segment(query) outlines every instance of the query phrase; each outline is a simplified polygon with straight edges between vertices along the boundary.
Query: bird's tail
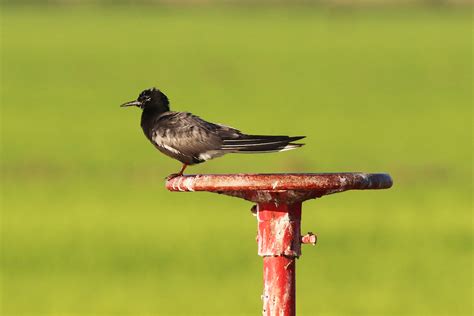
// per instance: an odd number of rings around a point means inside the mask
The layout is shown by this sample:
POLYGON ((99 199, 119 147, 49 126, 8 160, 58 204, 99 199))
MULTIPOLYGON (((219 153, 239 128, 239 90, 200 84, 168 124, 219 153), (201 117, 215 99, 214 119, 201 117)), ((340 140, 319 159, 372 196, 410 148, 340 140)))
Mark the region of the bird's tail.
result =
POLYGON ((292 137, 288 136, 275 136, 253 135, 246 135, 242 134, 239 138, 225 139, 223 141, 222 149, 232 152, 239 153, 258 153, 277 152, 290 150, 298 148, 305 144, 300 143, 293 143, 293 142, 304 138, 306 136, 296 136, 292 137))

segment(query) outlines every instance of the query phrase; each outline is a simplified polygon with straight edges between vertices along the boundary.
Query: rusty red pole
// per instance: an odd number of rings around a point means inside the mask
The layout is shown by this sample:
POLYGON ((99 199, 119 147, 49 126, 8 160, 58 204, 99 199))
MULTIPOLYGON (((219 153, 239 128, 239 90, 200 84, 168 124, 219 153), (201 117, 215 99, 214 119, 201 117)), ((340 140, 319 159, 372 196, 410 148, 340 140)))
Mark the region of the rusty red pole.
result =
POLYGON ((264 291, 262 296, 263 302, 263 315, 295 315, 296 306, 295 276, 296 262, 296 258, 300 256, 301 252, 300 222, 301 218, 301 202, 297 202, 292 204, 275 204, 271 202, 267 203, 260 203, 257 208, 258 230, 258 254, 263 257, 264 283, 264 291))
POLYGON ((256 212, 258 223, 258 254, 263 257, 264 287, 262 298, 263 302, 263 315, 296 316, 296 300, 295 279, 296 260, 301 254, 301 243, 316 243, 316 236, 311 233, 301 236, 302 201, 348 190, 383 189, 392 187, 392 180, 388 174, 340 173, 327 174, 246 174, 224 175, 194 175, 177 177, 167 181, 166 186, 170 191, 205 191, 219 193, 242 198, 257 203, 256 212))

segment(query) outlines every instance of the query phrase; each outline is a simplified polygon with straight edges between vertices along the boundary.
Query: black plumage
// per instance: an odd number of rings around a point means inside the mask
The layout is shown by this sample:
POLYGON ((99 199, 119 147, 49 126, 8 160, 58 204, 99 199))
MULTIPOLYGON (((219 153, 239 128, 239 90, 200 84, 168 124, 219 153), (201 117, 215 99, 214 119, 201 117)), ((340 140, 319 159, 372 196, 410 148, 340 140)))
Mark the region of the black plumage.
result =
POLYGON ((300 147, 304 144, 292 142, 305 138, 302 136, 279 136, 251 135, 243 134, 238 130, 224 125, 207 122, 199 117, 187 112, 178 112, 170 111, 168 97, 155 87, 143 91, 136 100, 122 104, 122 106, 136 106, 142 108, 141 126, 146 136, 158 150, 166 155, 183 163, 183 167, 178 175, 182 174, 187 165, 197 164, 229 153, 262 153, 284 151, 300 147))

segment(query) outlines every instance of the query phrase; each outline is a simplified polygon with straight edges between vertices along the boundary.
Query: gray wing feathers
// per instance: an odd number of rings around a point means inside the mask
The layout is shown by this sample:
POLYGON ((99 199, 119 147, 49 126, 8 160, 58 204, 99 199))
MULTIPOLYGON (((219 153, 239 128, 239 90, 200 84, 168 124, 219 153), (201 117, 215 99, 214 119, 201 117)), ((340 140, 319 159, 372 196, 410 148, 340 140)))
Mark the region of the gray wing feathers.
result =
POLYGON ((294 137, 284 136, 276 136, 254 135, 241 135, 241 137, 237 139, 224 139, 222 149, 230 150, 234 150, 241 153, 269 152, 284 151, 294 149, 302 146, 304 144, 292 143, 305 137, 299 136, 294 137))
MULTIPOLYGON (((222 140, 217 133, 213 131, 214 128, 212 123, 209 123, 190 113, 184 112, 167 112, 158 119, 156 126, 158 127, 153 131, 155 135, 154 140, 157 145, 168 149, 174 152, 172 156, 184 163, 191 164, 200 162, 208 159, 202 159, 200 155, 209 151, 218 151, 222 145, 222 140)), ((218 156, 216 155, 209 159, 218 156)))
POLYGON ((250 135, 242 134, 239 130, 227 126, 208 122, 188 112, 166 112, 158 118, 152 135, 153 141, 159 150, 187 164, 193 164, 208 160, 229 153, 253 153, 282 151, 294 149, 302 146, 303 144, 292 143, 305 137, 250 135))

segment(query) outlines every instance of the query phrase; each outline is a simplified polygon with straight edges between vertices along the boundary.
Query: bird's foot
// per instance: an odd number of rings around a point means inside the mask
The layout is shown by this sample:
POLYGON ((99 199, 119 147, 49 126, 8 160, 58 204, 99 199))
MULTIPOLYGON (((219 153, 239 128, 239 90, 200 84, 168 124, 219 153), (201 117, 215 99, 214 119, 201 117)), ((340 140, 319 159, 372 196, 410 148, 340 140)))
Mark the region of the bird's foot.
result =
POLYGON ((175 173, 171 174, 164 178, 168 181, 172 179, 183 175, 182 173, 175 173))
POLYGON ((164 178, 168 181, 172 179, 183 175, 185 168, 186 170, 187 165, 185 164, 184 163, 180 171, 178 172, 180 173, 176 173, 170 174, 168 177, 164 178))

